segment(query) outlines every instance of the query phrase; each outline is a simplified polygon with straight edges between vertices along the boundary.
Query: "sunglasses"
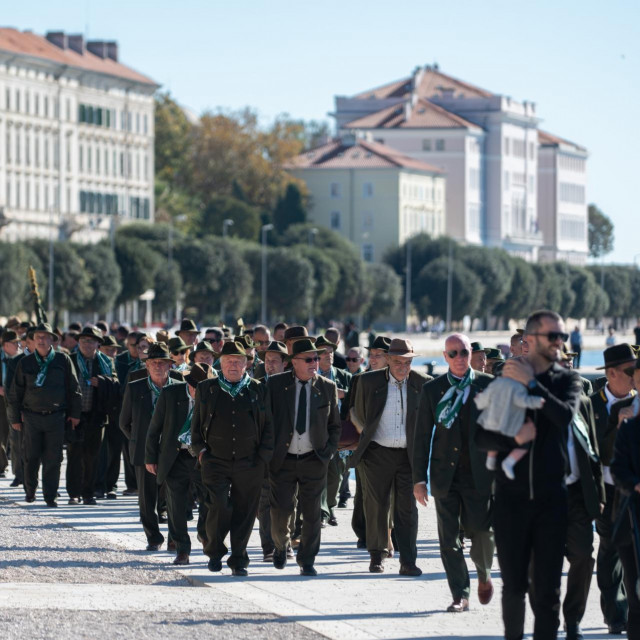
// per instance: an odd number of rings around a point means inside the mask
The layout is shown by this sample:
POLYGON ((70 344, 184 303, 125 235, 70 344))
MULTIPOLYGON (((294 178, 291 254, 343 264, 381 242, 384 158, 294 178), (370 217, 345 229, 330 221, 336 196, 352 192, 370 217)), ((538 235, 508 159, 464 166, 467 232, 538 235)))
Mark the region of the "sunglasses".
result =
POLYGON ((465 347, 464 349, 457 351, 459 350, 455 350, 447 351, 446 353, 449 358, 454 359, 459 355, 464 358, 468 357, 470 353, 465 347))
POLYGON ((301 358, 295 358, 296 360, 301 361, 307 364, 309 364, 314 363, 319 361, 319 359, 316 355, 315 357, 301 358))
POLYGON ((360 361, 360 358, 356 357, 347 357, 346 356, 345 361, 349 362, 353 362, 355 363, 360 361))
POLYGON ((549 342, 556 342, 559 340, 562 342, 566 342, 569 338, 569 334, 555 331, 553 331, 546 333, 529 333, 526 335, 533 335, 537 336, 546 337, 549 342))

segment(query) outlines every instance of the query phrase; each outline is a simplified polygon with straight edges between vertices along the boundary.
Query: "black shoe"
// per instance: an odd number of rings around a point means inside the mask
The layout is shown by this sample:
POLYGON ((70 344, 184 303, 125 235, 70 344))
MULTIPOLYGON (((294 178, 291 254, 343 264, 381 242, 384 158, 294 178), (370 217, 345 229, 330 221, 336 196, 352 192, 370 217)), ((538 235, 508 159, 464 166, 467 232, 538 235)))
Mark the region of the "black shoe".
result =
POLYGON ((80 504, 80 500, 78 498, 72 497, 68 499, 68 505, 78 505, 80 504))
POLYGON ((328 517, 323 515, 321 519, 321 528, 326 528, 328 524, 328 517))
POLYGON ((158 551, 161 549, 163 542, 158 542, 160 543, 149 543, 146 548, 147 551, 158 551))
POLYGON ((584 638, 582 631, 579 624, 565 624, 566 640, 583 640, 584 638))
POLYGON ((105 498, 105 496, 104 492, 94 492, 94 497, 95 499, 99 499, 101 500, 105 498))
POLYGON ((55 500, 46 500, 46 506, 50 508, 54 508, 58 507, 57 501, 55 500))
POLYGON ((361 539, 358 539, 357 544, 357 548, 360 549, 365 549, 367 548, 366 541, 361 539))
POLYGON ((248 576, 248 572, 246 568, 242 568, 238 567, 240 568, 232 568, 232 575, 238 577, 244 577, 248 576))
POLYGON ((83 500, 83 504, 86 505, 97 505, 97 502, 95 498, 84 498, 83 500))
POLYGON ((117 499, 117 494, 115 491, 111 491, 106 494, 106 499, 109 500, 113 500, 117 499))
POLYGON ((345 500, 340 500, 338 503, 337 507, 341 509, 343 509, 347 507, 347 501, 345 500))
POLYGON ((284 569, 287 563, 287 555, 286 550, 275 549, 273 556, 273 564, 276 569, 284 569))
POLYGON ((10 483, 10 487, 14 488, 19 486, 23 483, 17 478, 13 478, 15 479, 10 483))
POLYGON ((403 576, 417 577, 422 575, 422 571, 414 564, 402 564, 400 568, 399 574, 403 576))
POLYGON ((292 546, 289 544, 287 547, 286 554, 287 558, 292 559, 294 558, 294 552, 292 546))
POLYGON ((383 560, 381 552, 370 552, 370 562, 369 571, 372 573, 383 573, 384 571, 383 560))
POLYGON ((25 497, 25 502, 29 503, 33 503, 36 499, 35 494, 26 494, 25 497))
POLYGON ((222 570, 222 563, 220 558, 210 558, 208 564, 208 570, 212 572, 218 572, 222 570))
POLYGON ((317 572, 313 565, 302 565, 300 568, 300 575, 304 576, 313 577, 317 576, 317 572))
POLYGON ((609 624, 608 629, 609 634, 616 635, 621 635, 625 633, 626 629, 626 623, 622 622, 617 623, 609 624))
POLYGON ((263 562, 268 563, 272 563, 273 561, 274 555, 274 551, 272 550, 263 553, 263 562))
POLYGON ((331 515, 328 520, 328 524, 331 526, 338 526, 338 522, 334 515, 331 515))
POLYGON ((160 512, 158 517, 159 523, 164 524, 168 522, 168 520, 167 513, 163 511, 164 512, 160 512))

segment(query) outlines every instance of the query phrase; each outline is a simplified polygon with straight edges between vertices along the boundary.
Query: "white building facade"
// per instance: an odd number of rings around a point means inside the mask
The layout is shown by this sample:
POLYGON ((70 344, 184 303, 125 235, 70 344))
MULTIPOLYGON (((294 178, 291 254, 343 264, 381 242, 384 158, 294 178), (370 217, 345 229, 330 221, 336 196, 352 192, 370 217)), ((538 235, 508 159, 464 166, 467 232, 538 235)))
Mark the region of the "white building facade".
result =
POLYGON ((81 37, 51 31, 45 37, 2 27, 0 33, 0 239, 14 241, 30 238, 53 236, 81 242, 95 242, 106 236, 119 221, 154 220, 154 94, 158 84, 119 62, 117 43, 85 40, 81 37))

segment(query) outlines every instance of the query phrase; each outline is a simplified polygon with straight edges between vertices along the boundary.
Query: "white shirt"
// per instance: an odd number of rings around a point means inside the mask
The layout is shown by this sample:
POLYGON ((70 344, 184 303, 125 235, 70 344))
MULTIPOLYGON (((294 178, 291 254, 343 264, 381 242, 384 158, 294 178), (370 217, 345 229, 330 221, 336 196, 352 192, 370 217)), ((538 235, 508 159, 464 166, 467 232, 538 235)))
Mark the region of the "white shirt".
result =
MULTIPOLYGON (((619 401, 629 397, 633 394, 631 392, 622 398, 618 398, 611 393, 608 387, 608 382, 604 387, 604 392, 606 396, 607 400, 607 406, 606 404, 607 413, 610 414, 612 405, 619 401)), ((609 466, 603 466, 603 478, 605 483, 611 485, 615 484, 611 475, 610 468, 609 466)))
POLYGON ((407 448, 406 425, 406 379, 400 384, 394 377, 390 375, 389 378, 386 403, 375 434, 372 441, 382 446, 393 448, 407 448))
POLYGON ((288 451, 289 453, 299 455, 305 454, 311 452, 313 448, 310 437, 310 409, 311 387, 313 378, 307 381, 305 385, 301 384, 300 380, 296 377, 295 384, 296 391, 294 409, 294 424, 293 433, 288 451), (306 395, 306 427, 303 434, 299 434, 296 429, 296 423, 298 412, 299 401, 300 393, 303 388, 306 395))

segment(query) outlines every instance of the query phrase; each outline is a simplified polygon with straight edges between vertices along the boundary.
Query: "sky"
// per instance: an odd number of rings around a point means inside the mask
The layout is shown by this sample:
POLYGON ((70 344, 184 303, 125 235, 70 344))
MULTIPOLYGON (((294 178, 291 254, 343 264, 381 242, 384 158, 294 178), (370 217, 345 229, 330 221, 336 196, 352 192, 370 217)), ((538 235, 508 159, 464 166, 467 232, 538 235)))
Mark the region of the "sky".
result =
POLYGON ((19 3, 0 0, 0 24, 43 34, 50 29, 83 34, 88 38, 118 40, 121 61, 153 78, 179 102, 199 114, 206 110, 256 108, 264 123, 285 112, 299 119, 330 120, 335 95, 349 95, 410 75, 416 66, 437 62, 443 72, 496 93, 535 102, 542 128, 589 149, 587 198, 611 218, 615 226, 615 249, 604 262, 640 263, 637 155, 640 149, 640 2, 629 0, 531 0, 527 3, 501 0, 457 0, 453 2, 426 0, 325 0, 321 3, 304 0, 29 0, 19 3))

